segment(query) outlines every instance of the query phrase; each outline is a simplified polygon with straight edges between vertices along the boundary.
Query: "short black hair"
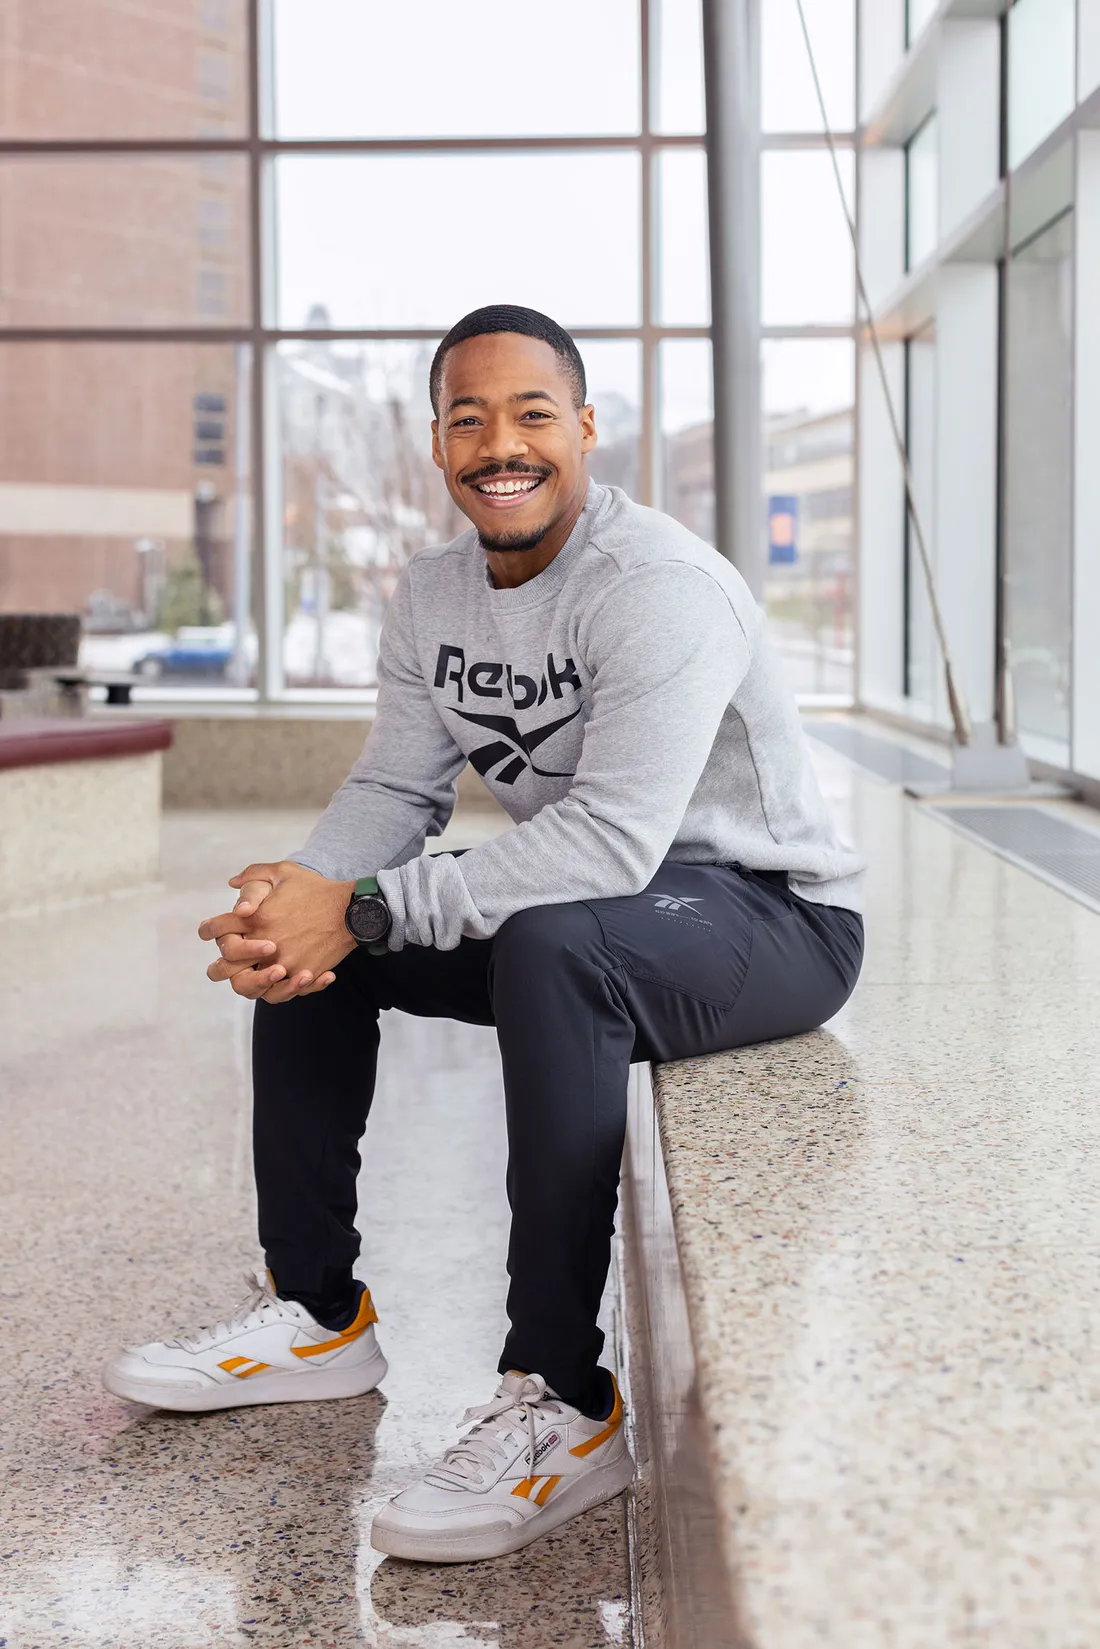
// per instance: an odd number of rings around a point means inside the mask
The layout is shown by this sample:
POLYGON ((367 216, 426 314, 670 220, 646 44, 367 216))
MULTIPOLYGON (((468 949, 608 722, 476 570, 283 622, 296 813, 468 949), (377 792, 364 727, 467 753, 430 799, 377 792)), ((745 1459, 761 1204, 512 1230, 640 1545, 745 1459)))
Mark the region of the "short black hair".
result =
POLYGON ((438 417, 440 388, 445 357, 453 347, 471 338, 498 333, 513 333, 534 338, 547 343, 559 357, 572 386, 574 406, 580 408, 586 404, 587 388, 584 364, 574 339, 557 323, 545 314, 526 307, 497 303, 472 311, 456 323, 442 340, 435 353, 430 370, 429 385, 433 413, 438 417))

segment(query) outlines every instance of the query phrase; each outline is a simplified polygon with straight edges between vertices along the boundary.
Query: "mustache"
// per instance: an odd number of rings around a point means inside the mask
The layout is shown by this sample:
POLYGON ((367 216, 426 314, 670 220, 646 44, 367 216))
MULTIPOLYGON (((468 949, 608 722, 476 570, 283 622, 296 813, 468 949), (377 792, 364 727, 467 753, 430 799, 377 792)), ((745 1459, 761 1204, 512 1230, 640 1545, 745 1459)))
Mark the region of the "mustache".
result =
POLYGON ((490 464, 464 474, 460 478, 462 484, 474 484, 502 476, 509 477, 533 476, 544 479, 553 473, 551 467, 524 464, 514 460, 504 464, 490 464))

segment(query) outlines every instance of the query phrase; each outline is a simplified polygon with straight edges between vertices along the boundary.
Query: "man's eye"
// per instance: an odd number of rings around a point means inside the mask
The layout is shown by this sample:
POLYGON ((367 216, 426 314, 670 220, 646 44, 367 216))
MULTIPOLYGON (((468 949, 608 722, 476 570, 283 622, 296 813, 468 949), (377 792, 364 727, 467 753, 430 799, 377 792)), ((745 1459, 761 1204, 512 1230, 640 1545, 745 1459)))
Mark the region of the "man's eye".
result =
POLYGON ((464 426, 476 424, 477 420, 472 416, 457 420, 452 424, 451 428, 460 428, 464 426))
POLYGON ((550 414, 544 411, 536 409, 532 409, 523 415, 523 419, 533 419, 542 420, 550 418, 550 414))

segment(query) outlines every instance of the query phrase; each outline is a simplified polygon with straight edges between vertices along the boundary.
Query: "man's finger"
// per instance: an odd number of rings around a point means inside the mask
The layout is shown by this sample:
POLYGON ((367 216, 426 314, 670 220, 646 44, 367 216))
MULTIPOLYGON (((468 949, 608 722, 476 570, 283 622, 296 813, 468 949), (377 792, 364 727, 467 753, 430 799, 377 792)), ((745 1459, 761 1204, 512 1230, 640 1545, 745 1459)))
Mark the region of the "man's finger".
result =
POLYGON ((325 989, 335 981, 335 973, 327 972, 319 976, 314 983, 302 989, 297 993, 301 996, 308 996, 319 992, 325 989))
POLYGON ((209 965, 206 970, 206 976, 213 982, 221 982, 232 979, 240 972, 255 969, 255 964, 247 961, 230 962, 221 957, 219 960, 209 965))
POLYGON ((236 933, 231 933, 217 940, 219 950, 223 958, 231 962, 257 962, 273 956, 277 947, 273 940, 251 939, 236 933))
POLYGON ((263 970, 245 967, 236 972, 230 980, 231 988, 235 993, 250 999, 257 999, 282 980, 284 971, 279 964, 272 968, 263 970))
POLYGON ((313 983, 314 975, 307 969, 295 973, 264 993, 264 1000, 270 1003, 279 1004, 289 1001, 304 991, 305 987, 313 983))
POLYGON ((258 881, 265 882, 274 887, 278 879, 278 865, 270 864, 254 864, 249 866, 229 880, 228 886, 239 888, 243 888, 245 884, 251 881, 258 881))
POLYGON ((198 929, 199 937, 205 940, 219 940, 229 934, 242 935, 247 934, 249 918, 237 912, 228 912, 203 920, 198 929))
POLYGON ((273 890, 273 883, 265 880, 252 880, 244 882, 240 889, 240 895, 234 907, 234 911, 239 914, 252 914, 273 890))

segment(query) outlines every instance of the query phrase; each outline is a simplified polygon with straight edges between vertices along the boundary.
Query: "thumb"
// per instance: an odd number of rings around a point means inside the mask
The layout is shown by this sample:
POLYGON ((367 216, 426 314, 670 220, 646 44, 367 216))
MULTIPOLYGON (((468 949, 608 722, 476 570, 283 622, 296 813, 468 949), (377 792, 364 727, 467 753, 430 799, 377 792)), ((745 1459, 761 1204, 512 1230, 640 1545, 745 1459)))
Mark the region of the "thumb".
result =
POLYGON ((229 879, 228 886, 241 888, 246 881, 264 881, 273 886, 278 882, 278 865, 271 863, 249 865, 246 869, 229 879))

